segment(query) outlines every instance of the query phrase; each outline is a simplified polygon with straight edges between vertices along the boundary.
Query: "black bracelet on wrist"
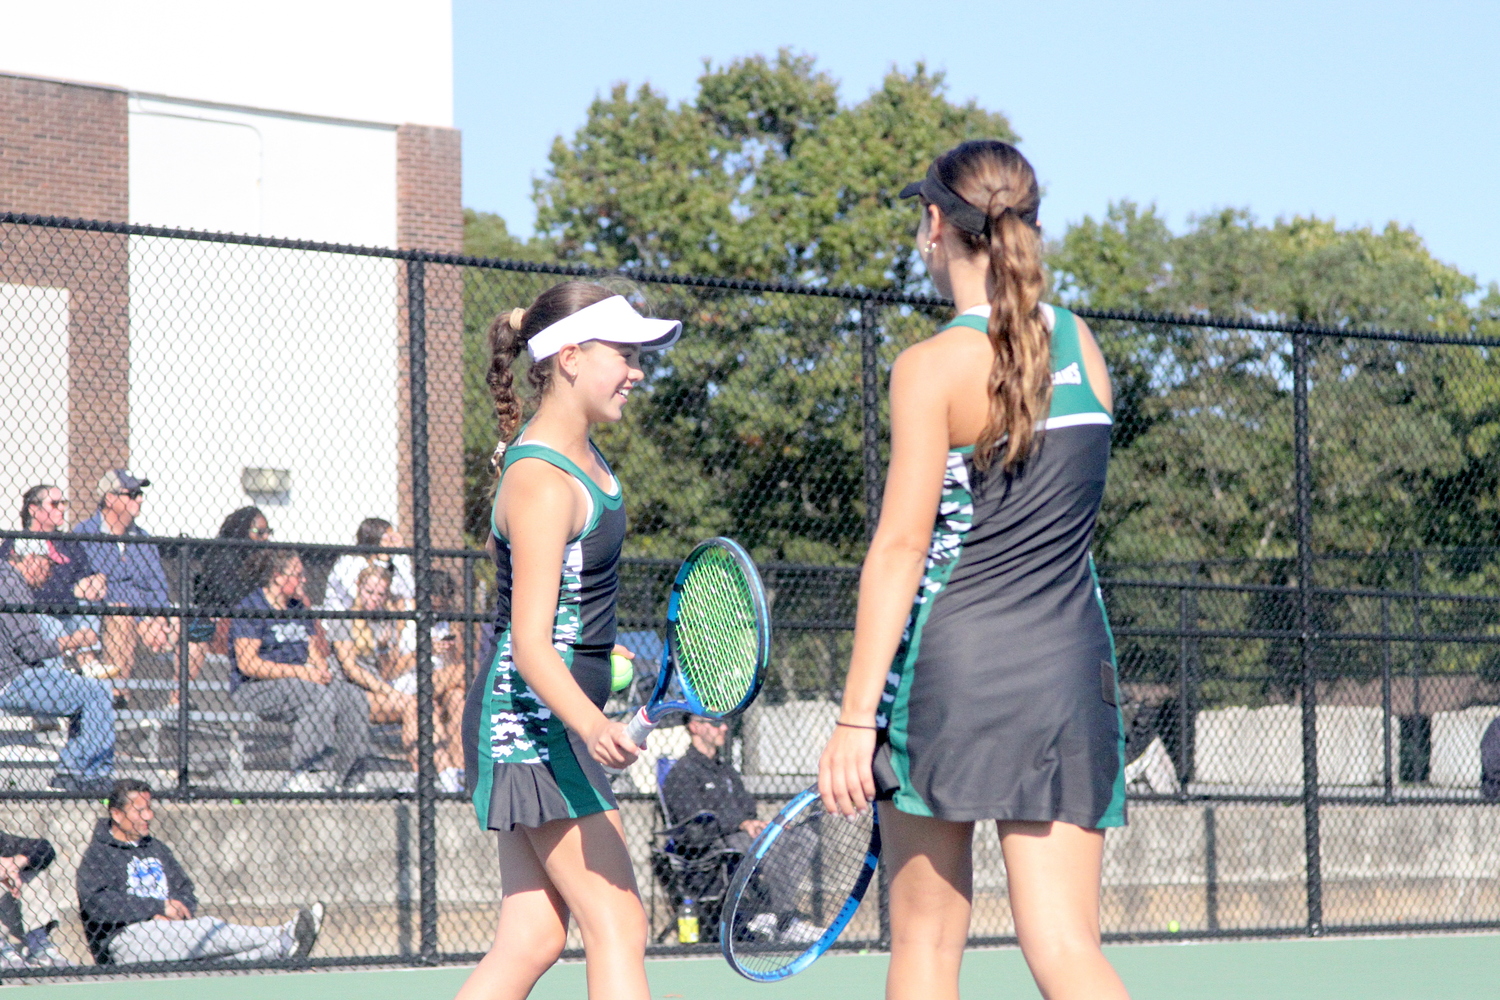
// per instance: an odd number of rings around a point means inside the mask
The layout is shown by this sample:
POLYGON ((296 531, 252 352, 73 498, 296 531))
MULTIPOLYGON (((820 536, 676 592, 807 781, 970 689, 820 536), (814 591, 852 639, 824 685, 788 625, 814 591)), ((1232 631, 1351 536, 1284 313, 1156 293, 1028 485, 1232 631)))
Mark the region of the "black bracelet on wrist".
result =
POLYGON ((836 721, 836 726, 842 726, 848 728, 853 728, 863 730, 877 731, 880 727, 876 726, 867 726, 848 723, 841 721, 836 721))

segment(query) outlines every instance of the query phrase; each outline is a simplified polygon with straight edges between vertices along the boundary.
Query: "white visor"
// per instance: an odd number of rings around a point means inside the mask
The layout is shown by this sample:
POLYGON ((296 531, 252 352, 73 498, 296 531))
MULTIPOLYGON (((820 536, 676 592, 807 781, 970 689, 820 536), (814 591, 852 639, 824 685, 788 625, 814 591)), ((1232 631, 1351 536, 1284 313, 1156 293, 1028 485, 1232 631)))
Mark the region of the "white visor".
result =
POLYGON ((682 325, 679 321, 642 317, 623 296, 615 295, 580 310, 543 329, 528 341, 528 350, 534 363, 557 353, 563 346, 597 340, 620 344, 639 344, 642 350, 661 350, 674 344, 681 335, 682 325))

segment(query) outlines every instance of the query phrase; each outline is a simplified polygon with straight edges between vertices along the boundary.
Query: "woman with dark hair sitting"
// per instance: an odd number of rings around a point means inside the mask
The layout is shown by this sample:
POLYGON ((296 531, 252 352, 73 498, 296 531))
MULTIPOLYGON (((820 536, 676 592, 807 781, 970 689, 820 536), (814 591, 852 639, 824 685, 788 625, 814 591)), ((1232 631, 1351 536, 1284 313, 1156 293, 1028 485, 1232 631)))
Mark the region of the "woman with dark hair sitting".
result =
MULTIPOLYGON (((236 608, 257 585, 253 560, 257 550, 239 546, 204 546, 197 546, 196 560, 199 567, 193 578, 191 606, 197 608, 236 608)), ((197 680, 207 652, 228 653, 229 619, 200 617, 188 620, 188 637, 190 644, 190 679, 197 680)), ((273 533, 263 512, 255 505, 236 509, 223 520, 217 534, 217 539, 268 541, 273 533)), ((174 691, 171 702, 176 705, 178 694, 174 691)))
MULTIPOLYGON (((338 787, 346 783, 355 764, 372 752, 365 692, 330 670, 325 658, 311 640, 316 620, 309 618, 235 618, 231 627, 231 696, 237 705, 268 720, 291 723, 293 772, 286 790, 307 791, 338 787)), ((260 552, 254 562, 261 583, 238 604, 240 609, 264 611, 307 608, 304 568, 300 556, 290 549, 271 549, 260 552)))

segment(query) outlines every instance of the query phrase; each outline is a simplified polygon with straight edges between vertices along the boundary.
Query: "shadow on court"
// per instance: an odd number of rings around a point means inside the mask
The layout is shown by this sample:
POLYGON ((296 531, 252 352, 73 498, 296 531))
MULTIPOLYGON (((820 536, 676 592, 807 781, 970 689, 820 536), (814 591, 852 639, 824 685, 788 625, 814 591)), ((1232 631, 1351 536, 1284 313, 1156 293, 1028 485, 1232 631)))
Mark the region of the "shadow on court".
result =
MULTIPOLYGON (((1500 996, 1500 934, 1425 937, 1233 942, 1150 946, 1117 946, 1106 949, 1136 1000, 1301 1000, 1479 1000, 1500 996)), ((23 986, 22 1000, 341 1000, 446 1000, 456 992, 468 969, 449 968, 433 970, 276 974, 23 986)), ((833 997, 882 997, 884 956, 839 955, 827 957, 800 975, 779 984, 757 985, 735 976, 721 960, 652 961, 649 966, 653 997, 668 1000, 817 1000, 833 997)), ((965 962, 962 991, 966 997, 1024 998, 1037 996, 1018 950, 971 951, 965 962)), ((583 966, 570 964, 553 968, 533 993, 534 1000, 581 1000, 585 995, 583 966)))

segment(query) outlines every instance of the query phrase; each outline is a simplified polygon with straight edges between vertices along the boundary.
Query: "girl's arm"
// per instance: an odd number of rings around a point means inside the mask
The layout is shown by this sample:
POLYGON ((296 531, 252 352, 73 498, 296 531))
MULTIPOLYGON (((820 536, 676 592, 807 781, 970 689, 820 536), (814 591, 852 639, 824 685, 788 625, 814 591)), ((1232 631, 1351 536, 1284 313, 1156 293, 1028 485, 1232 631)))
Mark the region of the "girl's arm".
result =
POLYGON ((892 450, 878 526, 861 571, 853 653, 845 685, 840 721, 821 756, 819 775, 820 794, 826 810, 851 815, 864 809, 876 793, 871 767, 875 746, 874 717, 925 567, 940 498, 949 447, 947 373, 934 344, 926 341, 900 354, 891 375, 892 450))
MULTIPOLYGON (((306 680, 314 683, 325 684, 329 683, 331 676, 322 664, 289 664, 265 660, 258 656, 261 640, 257 638, 240 637, 235 639, 235 660, 240 672, 248 677, 263 679, 289 678, 306 680)), ((310 643, 309 648, 310 661, 313 650, 310 643)))
POLYGON ((520 460, 505 473, 497 505, 510 546, 512 577, 511 616, 512 656, 524 680, 555 715, 583 738, 593 758, 605 766, 622 767, 632 763, 640 750, 625 735, 624 726, 605 717, 580 688, 552 642, 565 547, 584 522, 584 505, 572 477, 539 460, 520 460))
POLYGON ((355 653, 355 645, 353 641, 335 640, 332 643, 333 650, 347 680, 359 687, 370 692, 382 692, 389 689, 390 685, 361 666, 358 662, 355 653))

